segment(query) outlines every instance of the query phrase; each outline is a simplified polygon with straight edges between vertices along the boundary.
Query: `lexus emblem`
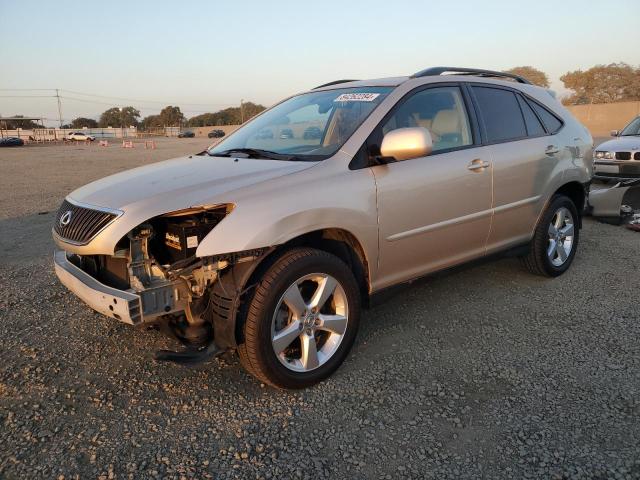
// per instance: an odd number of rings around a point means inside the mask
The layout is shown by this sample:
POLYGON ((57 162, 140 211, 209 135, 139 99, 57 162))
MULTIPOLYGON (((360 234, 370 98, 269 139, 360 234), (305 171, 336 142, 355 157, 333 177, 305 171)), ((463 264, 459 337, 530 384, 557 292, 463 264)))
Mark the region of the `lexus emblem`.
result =
POLYGON ((72 211, 68 210, 60 217, 59 222, 59 226, 63 227, 67 226, 70 222, 72 217, 72 211))

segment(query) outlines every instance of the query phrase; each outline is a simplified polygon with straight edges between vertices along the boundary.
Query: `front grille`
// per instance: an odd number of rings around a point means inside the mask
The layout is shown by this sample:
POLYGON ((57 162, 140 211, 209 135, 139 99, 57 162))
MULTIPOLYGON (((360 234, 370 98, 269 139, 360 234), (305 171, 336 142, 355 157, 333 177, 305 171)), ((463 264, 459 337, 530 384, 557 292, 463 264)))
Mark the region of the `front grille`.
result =
POLYGON ((65 200, 58 211, 53 228, 57 235, 64 239, 73 243, 82 244, 87 243, 117 216, 113 213, 77 206, 65 200), (61 221, 65 215, 70 215, 68 222, 65 226, 61 221))
POLYGON ((616 159, 619 160, 630 160, 631 158, 631 152, 616 152, 616 159))
POLYGON ((640 160, 640 152, 636 152, 634 155, 634 160, 640 160))

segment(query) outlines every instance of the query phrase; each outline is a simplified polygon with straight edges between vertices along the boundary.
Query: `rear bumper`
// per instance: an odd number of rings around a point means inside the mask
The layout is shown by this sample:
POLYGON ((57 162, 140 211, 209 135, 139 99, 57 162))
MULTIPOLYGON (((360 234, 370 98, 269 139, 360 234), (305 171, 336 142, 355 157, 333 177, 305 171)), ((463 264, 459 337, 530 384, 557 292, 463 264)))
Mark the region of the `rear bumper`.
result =
POLYGON ((69 260, 65 251, 57 250, 54 254, 54 260, 55 272, 62 284, 75 294, 91 308, 102 314, 128 324, 137 325, 143 322, 142 302, 140 296, 132 292, 120 290, 104 285, 78 267, 69 260))

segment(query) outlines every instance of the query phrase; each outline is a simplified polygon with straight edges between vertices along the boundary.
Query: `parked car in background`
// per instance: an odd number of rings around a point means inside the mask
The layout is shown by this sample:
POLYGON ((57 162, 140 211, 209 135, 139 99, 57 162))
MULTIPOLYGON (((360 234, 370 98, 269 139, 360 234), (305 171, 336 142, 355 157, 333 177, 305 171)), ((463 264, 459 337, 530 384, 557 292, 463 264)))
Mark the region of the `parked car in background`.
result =
POLYGON ((291 139, 294 137, 292 129, 286 128, 280 131, 280 139, 291 139))
POLYGON ((225 136, 225 132, 222 130, 218 129, 214 129, 208 133, 208 138, 220 138, 225 136))
POLYGON ((611 135, 616 138, 603 143, 598 146, 594 155, 594 180, 610 180, 631 179, 640 178, 640 115, 631 121, 625 128, 620 131, 616 130, 611 132, 611 135))
POLYGON ((3 137, 1 138, 0 139, 0 147, 10 147, 23 146, 25 141, 18 137, 3 137))
MULTIPOLYGON (((408 76, 360 81, 343 80, 322 85, 276 104, 203 153, 158 163, 104 178, 71 192, 60 207, 53 228, 55 270, 62 283, 98 312, 136 326, 157 324, 189 346, 180 352, 158 352, 156 358, 186 363, 198 361, 235 349, 244 367, 261 381, 281 388, 302 388, 318 383, 337 369, 349 353, 357 334, 361 309, 386 289, 459 264, 502 252, 520 256, 526 268, 535 274, 555 278, 569 269, 577 251, 586 192, 592 177, 592 138, 588 131, 546 90, 517 75, 475 69, 435 67, 408 76), (322 129, 322 145, 293 137, 291 129, 269 142, 268 151, 257 137, 266 129, 278 131, 284 119, 322 129)), ((573 282, 555 282, 552 288, 557 295, 535 292, 548 307, 562 310, 562 297, 572 295, 573 282)), ((472 301, 450 289, 446 302, 472 301)), ((503 296, 510 296, 505 282, 503 296)))
POLYGON ((195 133, 192 131, 186 130, 188 131, 183 131, 178 134, 178 138, 191 138, 195 137, 195 133))
POLYGON ((322 136, 322 132, 319 127, 313 126, 311 126, 306 129, 303 134, 303 138, 306 139, 320 139, 322 136))
POLYGON ((264 130, 260 130, 256 135, 256 139, 273 139, 274 137, 273 131, 269 129, 262 129, 264 130))
POLYGON ((82 132, 71 132, 67 134, 67 140, 78 141, 94 141, 96 137, 82 132))

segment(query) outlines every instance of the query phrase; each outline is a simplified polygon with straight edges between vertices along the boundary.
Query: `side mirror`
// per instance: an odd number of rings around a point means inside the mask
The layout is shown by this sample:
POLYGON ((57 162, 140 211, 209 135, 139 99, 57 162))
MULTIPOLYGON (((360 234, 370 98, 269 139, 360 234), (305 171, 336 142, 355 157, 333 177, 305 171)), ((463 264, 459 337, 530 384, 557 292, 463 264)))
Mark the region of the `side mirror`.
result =
POLYGON ((401 128, 390 131, 384 137, 380 149, 382 157, 389 157, 393 158, 397 161, 401 161, 416 158, 427 156, 431 154, 433 147, 432 137, 427 129, 419 127, 412 127, 410 128, 401 128))
POLYGON ((611 136, 614 137, 618 137, 620 133, 620 131, 618 130, 612 130, 610 133, 611 136))

